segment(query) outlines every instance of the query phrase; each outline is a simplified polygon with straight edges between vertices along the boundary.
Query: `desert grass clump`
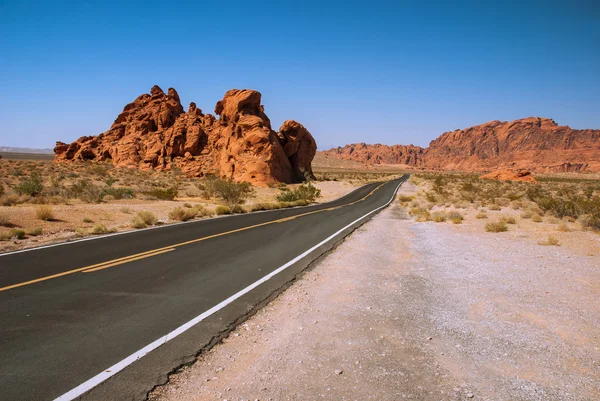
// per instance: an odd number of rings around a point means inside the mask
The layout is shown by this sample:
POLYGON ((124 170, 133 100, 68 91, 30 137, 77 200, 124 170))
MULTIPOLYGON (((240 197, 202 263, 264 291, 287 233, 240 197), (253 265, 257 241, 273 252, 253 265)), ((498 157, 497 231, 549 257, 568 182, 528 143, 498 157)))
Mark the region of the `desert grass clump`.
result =
POLYGON ((505 222, 507 224, 511 224, 513 225, 517 223, 515 218, 511 216, 507 216, 503 217, 499 220, 505 222))
POLYGON ((454 211, 452 211, 447 214, 447 216, 448 220, 455 224, 460 224, 463 222, 464 218, 464 217, 460 212, 454 211))
POLYGON ((447 218, 445 212, 439 211, 441 212, 437 212, 433 213, 432 218, 433 221, 436 222, 445 222, 447 218))
POLYGON ((411 202, 414 198, 414 196, 400 195, 398 195, 398 201, 401 203, 406 203, 411 202))
POLYGON ((225 215, 230 214, 232 213, 230 208, 226 206, 222 205, 220 205, 215 208, 215 214, 218 215, 225 215))
POLYGON ((525 211, 521 214, 521 218, 524 219, 531 219, 533 217, 533 213, 530 211, 525 211))
POLYGON ((143 194, 149 197, 160 200, 174 200, 178 193, 178 188, 175 186, 168 188, 154 188, 143 192, 143 194))
POLYGON ((551 235, 549 235, 546 241, 542 241, 538 242, 539 245, 548 246, 560 246, 560 244, 559 240, 555 237, 551 235))
POLYGON ((115 230, 108 229, 105 225, 101 224, 95 224, 90 231, 90 234, 97 235, 99 235, 111 233, 115 232, 115 230))
POLYGON ((508 231, 508 227, 506 223, 502 221, 497 221, 499 222, 488 222, 485 226, 485 231, 487 232, 491 232, 495 233, 504 232, 508 231))
POLYGON ((538 215, 540 214, 537 214, 533 215, 531 219, 532 221, 537 223, 541 223, 543 220, 542 216, 538 215))
POLYGON ((5 214, 4 213, 0 213, 0 226, 7 226, 7 227, 11 225, 9 217, 5 214))
POLYGON ((41 205, 43 206, 38 206, 35 211, 36 218, 43 221, 50 221, 54 219, 55 218, 54 213, 52 207, 45 205, 41 205))
POLYGON ((20 229, 11 229, 9 232, 9 239, 16 239, 20 240, 25 238, 26 234, 26 233, 24 230, 20 229))
POLYGON ((119 209, 121 213, 127 214, 131 214, 131 209, 127 207, 122 207, 119 209))
POLYGON ((187 221, 195 218, 198 214, 198 210, 195 208, 188 208, 176 207, 169 212, 169 218, 173 220, 183 221, 187 221))
POLYGON ((132 188, 124 187, 109 187, 102 190, 102 198, 105 200, 118 200, 123 199, 134 198, 135 196, 134 190, 132 188), (112 199, 108 198, 112 196, 112 199))
POLYGON ((570 227, 564 222, 561 222, 557 228, 558 231, 563 232, 568 232, 572 231, 570 227))
POLYGON ((495 204, 492 204, 488 206, 488 209, 494 211, 500 211, 502 209, 499 205, 495 204))
POLYGON ((146 211, 140 211, 132 220, 132 227, 139 229, 144 228, 157 224, 158 220, 156 216, 152 212, 146 211))
POLYGON ((85 223, 94 223, 94 221, 90 218, 86 216, 87 217, 84 217, 82 221, 85 223))
POLYGON ((488 217, 487 213, 486 213, 482 211, 480 211, 480 212, 476 214, 475 218, 478 219, 487 219, 488 217))
POLYGON ((34 236, 32 237, 38 236, 42 234, 43 230, 41 227, 36 227, 26 231, 26 235, 29 236, 34 236))

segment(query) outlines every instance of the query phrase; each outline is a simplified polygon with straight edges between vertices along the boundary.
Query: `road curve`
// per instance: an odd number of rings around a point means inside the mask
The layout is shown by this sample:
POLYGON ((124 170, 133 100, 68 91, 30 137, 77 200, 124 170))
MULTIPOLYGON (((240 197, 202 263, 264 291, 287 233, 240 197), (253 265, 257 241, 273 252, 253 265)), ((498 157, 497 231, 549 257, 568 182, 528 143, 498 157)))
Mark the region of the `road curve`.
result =
POLYGON ((217 341, 227 331, 288 283, 310 263, 391 201, 398 187, 408 176, 388 182, 368 184, 333 202, 314 206, 238 215, 173 225, 0 255, 0 361, 0 395, 6 400, 135 400, 144 399, 151 388, 167 379, 167 374, 179 366, 193 361, 198 352, 217 341))

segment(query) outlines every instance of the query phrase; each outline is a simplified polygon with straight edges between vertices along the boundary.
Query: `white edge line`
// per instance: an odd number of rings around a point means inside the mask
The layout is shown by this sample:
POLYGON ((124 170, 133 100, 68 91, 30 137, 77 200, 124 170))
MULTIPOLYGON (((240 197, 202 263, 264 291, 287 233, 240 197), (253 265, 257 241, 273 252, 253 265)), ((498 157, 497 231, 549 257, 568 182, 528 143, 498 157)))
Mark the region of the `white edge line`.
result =
MULTIPOLYGON (((48 248, 74 244, 76 243, 94 240, 121 235, 137 233, 139 232, 170 227, 179 225, 199 223, 209 221, 213 219, 220 218, 237 217, 242 214, 232 214, 231 215, 215 216, 207 219, 193 220, 185 222, 168 223, 158 226, 149 227, 141 229, 135 229, 103 235, 92 236, 75 240, 67 240, 62 242, 34 247, 8 252, 0 253, 0 257, 48 248)), ((244 215, 259 213, 273 212, 287 210, 325 205, 336 201, 372 183, 368 183, 360 187, 356 188, 352 191, 328 202, 324 203, 319 203, 303 206, 292 207, 283 209, 277 209, 263 210, 246 213, 243 214, 244 215)))
POLYGON ((206 311, 162 337, 161 337, 117 363, 83 383, 55 399, 54 401, 70 401, 82 395, 111 377, 154 350, 185 332, 202 321, 268 280, 289 267, 312 252, 316 249, 330 241, 339 234, 370 215, 388 206, 394 199, 398 188, 406 181, 401 181, 395 189, 390 199, 387 203, 355 220, 330 236, 275 270, 206 311))

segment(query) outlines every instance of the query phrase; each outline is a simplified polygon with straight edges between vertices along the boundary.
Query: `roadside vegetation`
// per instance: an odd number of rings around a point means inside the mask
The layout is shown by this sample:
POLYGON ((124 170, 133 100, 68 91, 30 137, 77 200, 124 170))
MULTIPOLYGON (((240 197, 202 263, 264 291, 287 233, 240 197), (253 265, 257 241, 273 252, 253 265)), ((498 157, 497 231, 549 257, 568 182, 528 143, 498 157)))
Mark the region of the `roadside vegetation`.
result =
POLYGON ((0 164, 0 251, 18 249, 23 245, 22 241, 46 243, 56 237, 63 239, 100 234, 129 229, 140 229, 173 222, 182 222, 220 215, 305 206, 320 199, 322 191, 312 184, 281 185, 268 188, 257 188, 247 183, 211 176, 200 179, 187 176, 177 169, 170 171, 149 171, 134 169, 116 169, 111 164, 90 162, 55 164, 47 160, 19 160, 1 159, 0 164))
MULTIPOLYGON (((600 231, 600 180, 573 178, 575 179, 545 177, 532 184, 520 182, 485 180, 473 174, 456 174, 424 173, 411 176, 411 182, 418 185, 420 189, 418 196, 413 199, 405 197, 400 200, 417 220, 424 221, 434 220, 438 222, 450 220, 449 213, 455 213, 459 210, 477 210, 476 219, 487 219, 492 212, 506 212, 505 216, 499 215, 500 222, 508 226, 518 224, 520 219, 529 219, 533 222, 539 223, 543 222, 559 225, 564 229, 568 223, 577 223, 583 230, 600 231)), ((498 232, 490 226, 489 232, 498 232)))

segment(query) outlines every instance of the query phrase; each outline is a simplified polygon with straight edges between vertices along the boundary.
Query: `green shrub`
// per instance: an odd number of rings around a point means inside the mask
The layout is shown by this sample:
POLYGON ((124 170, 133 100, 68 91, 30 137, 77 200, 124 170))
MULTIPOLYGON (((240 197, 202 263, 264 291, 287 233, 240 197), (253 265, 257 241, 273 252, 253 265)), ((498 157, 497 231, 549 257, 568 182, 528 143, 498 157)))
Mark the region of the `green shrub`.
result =
POLYGON ((103 193, 102 189, 94 184, 94 183, 87 179, 81 179, 73 184, 70 189, 70 195, 77 198, 86 203, 99 203, 102 201, 103 193))
POLYGON ((218 215, 222 215, 231 214, 231 210, 229 207, 221 205, 220 205, 215 208, 215 214, 218 215))
POLYGON ((500 222, 490 222, 485 225, 485 231, 488 232, 492 232, 496 233, 500 232, 504 232, 508 231, 508 227, 506 223, 502 221, 498 221, 500 222))
POLYGON ((231 209, 243 202, 254 193, 254 190, 249 182, 237 182, 231 179, 224 179, 213 176, 208 176, 205 181, 206 194, 210 197, 218 197, 231 209))
POLYGON ((15 188, 16 191, 21 194, 35 197, 39 195, 43 192, 44 187, 42 182, 42 178, 40 174, 35 172, 28 177, 20 181, 15 188))
POLYGON ((174 200, 178 193, 178 188, 175 186, 168 188, 154 188, 150 190, 143 192, 145 195, 161 200, 174 200))
POLYGON ((302 200, 312 203, 321 196, 321 190, 315 187, 311 183, 307 183, 301 185, 297 188, 293 190, 284 190, 279 193, 276 197, 277 200, 281 202, 292 202, 302 200))

